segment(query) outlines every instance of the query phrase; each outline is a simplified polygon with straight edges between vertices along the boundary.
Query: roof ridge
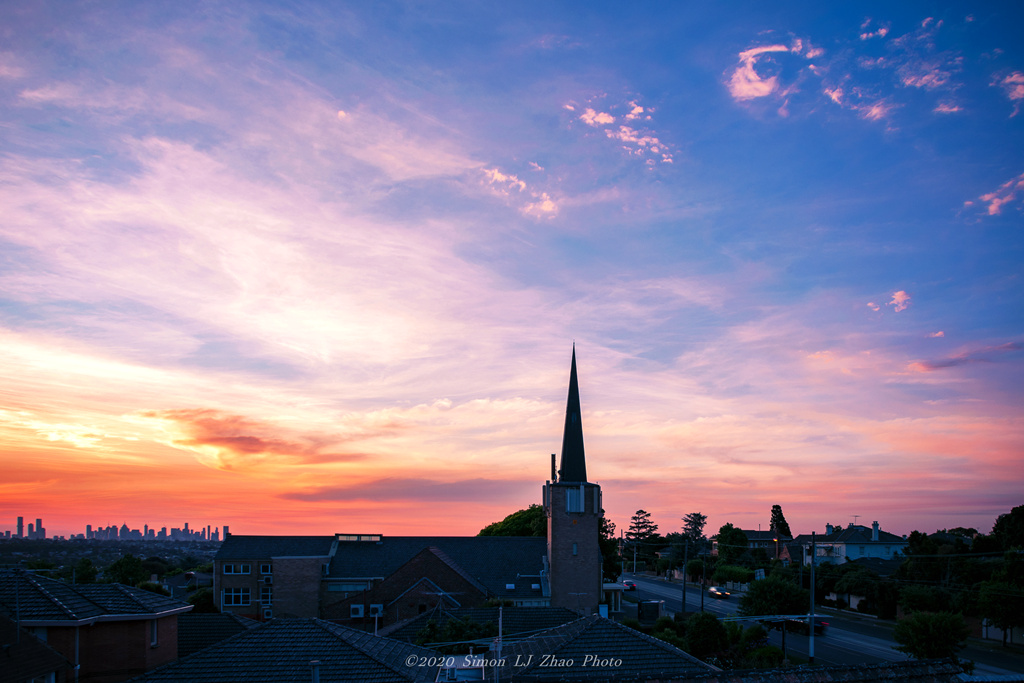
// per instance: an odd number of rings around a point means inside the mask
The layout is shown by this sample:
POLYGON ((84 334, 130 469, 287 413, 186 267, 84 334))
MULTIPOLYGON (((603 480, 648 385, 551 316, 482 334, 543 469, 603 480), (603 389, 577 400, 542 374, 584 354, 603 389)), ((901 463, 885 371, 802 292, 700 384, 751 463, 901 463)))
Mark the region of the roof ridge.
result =
MULTIPOLYGON (((23 577, 40 592, 44 597, 54 604, 68 616, 75 619, 81 619, 78 614, 53 594, 38 581, 32 579, 37 579, 42 578, 27 571, 23 577)), ((82 595, 73 589, 69 589, 76 595, 85 599, 92 604, 98 607, 93 601, 82 595)), ((47 579, 49 582, 53 579, 47 579)), ((63 587, 67 584, 61 584, 63 587)))
MULTIPOLYGON (((364 656, 386 667, 407 680, 412 681, 416 678, 407 671, 401 670, 390 662, 380 657, 374 652, 372 653, 355 644, 348 636, 356 636, 360 639, 375 638, 382 641, 382 636, 374 636, 369 633, 338 624, 334 624, 318 618, 314 618, 313 623, 326 632, 341 640, 364 656)), ((410 646, 397 640, 392 642, 405 647, 410 646)), ((388 638, 386 640, 393 641, 388 638)))
POLYGON ((445 552, 436 546, 430 545, 427 549, 431 552, 460 576, 468 581, 475 587, 486 595, 490 592, 482 583, 468 573, 467 571, 445 552))

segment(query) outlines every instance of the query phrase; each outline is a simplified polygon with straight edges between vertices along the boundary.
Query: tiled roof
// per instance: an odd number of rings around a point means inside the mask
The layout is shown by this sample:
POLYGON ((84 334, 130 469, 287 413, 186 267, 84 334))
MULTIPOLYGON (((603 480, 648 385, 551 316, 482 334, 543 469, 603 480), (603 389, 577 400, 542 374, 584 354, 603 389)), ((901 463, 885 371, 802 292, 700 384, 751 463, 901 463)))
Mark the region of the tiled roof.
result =
MULTIPOLYGON (((749 541, 770 541, 774 542, 776 535, 774 531, 768 530, 742 530, 749 541)), ((778 536, 780 543, 791 540, 789 536, 778 536)))
POLYGON ((228 612, 223 613, 188 613, 178 616, 178 657, 184 657, 259 625, 262 623, 228 612))
POLYGON ((318 660, 321 681, 364 683, 403 683, 407 681, 433 681, 437 674, 437 667, 417 666, 418 662, 438 657, 436 652, 315 619, 291 619, 270 621, 132 680, 139 682, 171 681, 197 683, 288 683, 309 681, 311 677, 311 660, 318 660))
POLYGON ((192 607, 181 601, 151 592, 116 584, 84 584, 72 585, 19 570, 0 570, 0 610, 13 618, 16 608, 23 623, 41 625, 33 622, 60 622, 65 623, 90 622, 114 616, 163 614, 177 610, 188 611, 192 607))
POLYGON ((265 536, 237 535, 231 534, 223 541, 215 559, 219 561, 269 559, 275 557, 328 557, 334 541, 334 536, 265 536))
POLYGON ((715 668, 662 641, 596 615, 592 615, 505 646, 501 653, 515 673, 512 680, 525 681, 562 680, 566 681, 585 680, 602 681, 648 679, 668 680, 674 677, 711 671, 715 668), (516 663, 527 662, 527 666, 515 667, 516 663), (551 655, 551 660, 544 662, 544 655, 551 655))
POLYGON ((542 582, 539 577, 547 551, 547 542, 545 537, 384 537, 381 542, 339 542, 327 577, 336 579, 382 577, 387 577, 423 549, 435 547, 469 576, 487 588, 489 592, 498 597, 517 598, 541 597, 543 591, 531 589, 532 584, 542 582), (516 588, 510 591, 506 588, 506 584, 515 584, 516 588))
MULTIPOLYGON (((520 634, 532 635, 533 633, 553 628, 579 619, 577 612, 568 609, 557 607, 503 607, 502 612, 502 631, 505 636, 520 634)), ((423 614, 381 630, 379 634, 406 642, 413 642, 420 630, 432 619, 442 628, 449 619, 469 620, 481 624, 489 622, 498 625, 499 607, 490 608, 469 608, 453 610, 434 610, 423 614)))

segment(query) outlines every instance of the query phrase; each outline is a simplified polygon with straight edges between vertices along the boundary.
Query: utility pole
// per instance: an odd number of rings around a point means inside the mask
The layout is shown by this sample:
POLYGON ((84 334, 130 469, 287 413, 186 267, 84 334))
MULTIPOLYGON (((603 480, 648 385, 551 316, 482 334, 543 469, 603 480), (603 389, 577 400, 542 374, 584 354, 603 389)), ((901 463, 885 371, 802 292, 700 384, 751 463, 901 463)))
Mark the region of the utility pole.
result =
POLYGON ((686 572, 688 560, 688 550, 689 540, 687 539, 684 551, 683 576, 682 587, 682 613, 686 614, 686 588, 687 580, 686 572))
POLYGON ((811 549, 812 547, 811 572, 810 601, 809 645, 809 665, 814 663, 814 642, 815 626, 814 612, 815 598, 815 573, 816 551, 816 541, 815 532, 812 530, 811 549))

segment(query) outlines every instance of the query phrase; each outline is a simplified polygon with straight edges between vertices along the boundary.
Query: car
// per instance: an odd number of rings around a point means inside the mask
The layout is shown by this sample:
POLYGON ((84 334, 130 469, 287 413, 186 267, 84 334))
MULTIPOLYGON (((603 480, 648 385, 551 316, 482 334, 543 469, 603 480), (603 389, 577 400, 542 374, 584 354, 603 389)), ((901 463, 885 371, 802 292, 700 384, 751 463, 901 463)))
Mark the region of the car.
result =
POLYGON ((719 599, 725 599, 729 598, 731 594, 727 591, 719 587, 713 586, 708 589, 709 596, 719 599))
POLYGON ((629 591, 636 590, 636 585, 634 581, 626 579, 622 583, 624 590, 629 591))

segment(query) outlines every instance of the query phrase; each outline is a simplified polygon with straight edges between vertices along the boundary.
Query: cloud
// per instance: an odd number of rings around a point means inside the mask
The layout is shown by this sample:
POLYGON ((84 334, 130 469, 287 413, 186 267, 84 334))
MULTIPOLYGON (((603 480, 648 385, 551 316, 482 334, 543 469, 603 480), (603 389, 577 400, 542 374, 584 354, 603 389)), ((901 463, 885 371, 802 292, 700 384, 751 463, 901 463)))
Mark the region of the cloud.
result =
POLYGON ((938 332, 930 333, 927 337, 934 338, 941 338, 945 336, 945 335, 944 331, 936 331, 938 332))
POLYGON ((230 470, 245 470, 265 463, 276 464, 305 464, 351 462, 365 459, 367 454, 359 452, 338 452, 331 449, 342 442, 350 442, 401 430, 403 425, 395 422, 381 425, 361 433, 350 433, 345 436, 308 434, 288 436, 290 431, 270 423, 210 409, 147 410, 139 413, 140 417, 166 423, 172 429, 169 444, 196 453, 200 462, 217 469, 230 470))
POLYGON ((904 291, 901 290, 893 293, 891 301, 887 305, 893 306, 895 312, 900 312, 907 309, 911 301, 911 296, 904 291))
POLYGON ((938 113, 955 113, 963 111, 962 107, 950 102, 941 102, 932 110, 938 113))
POLYGON ((604 112, 597 112, 591 108, 587 108, 579 118, 587 124, 594 127, 611 124, 615 122, 615 118, 609 114, 604 112))
POLYGON ((1024 172, 1020 175, 1002 184, 999 188, 992 192, 980 196, 981 201, 987 204, 987 213, 991 216, 1000 214, 1004 205, 1014 202, 1017 198, 1019 192, 1024 191, 1024 172))
POLYGON ((520 191, 526 190, 526 183, 514 175, 503 173, 497 169, 484 169, 482 171, 490 184, 502 186, 520 191))
POLYGON ((868 302, 866 305, 867 307, 876 312, 880 310, 880 309, 879 305, 873 302, 868 302))
POLYGON ((433 503, 473 501, 479 502, 511 498, 525 493, 537 486, 536 480, 472 478, 448 481, 405 477, 388 477, 357 482, 346 486, 328 486, 311 488, 307 490, 282 493, 279 498, 311 502, 330 501, 371 501, 378 502, 395 501, 433 503))
POLYGON ((757 72, 756 65, 763 55, 781 52, 789 52, 790 48, 783 45, 770 45, 749 49, 739 53, 739 64, 733 72, 728 84, 729 90, 733 98, 738 101, 744 101, 764 97, 771 95, 779 90, 777 74, 765 78, 757 72))
POLYGON ((1011 114, 1011 118, 1016 116, 1020 110, 1022 100, 1024 100, 1024 72, 1016 71, 1009 74, 996 77, 990 85, 1002 88, 1009 100, 1014 103, 1014 108, 1011 114))
POLYGON ((976 363, 988 363, 995 362, 995 358, 1003 354, 1024 350, 1024 344, 1017 342, 1009 342, 999 345, 964 351, 960 353, 946 358, 929 361, 916 361, 908 364, 908 368, 911 372, 926 373, 976 363))

